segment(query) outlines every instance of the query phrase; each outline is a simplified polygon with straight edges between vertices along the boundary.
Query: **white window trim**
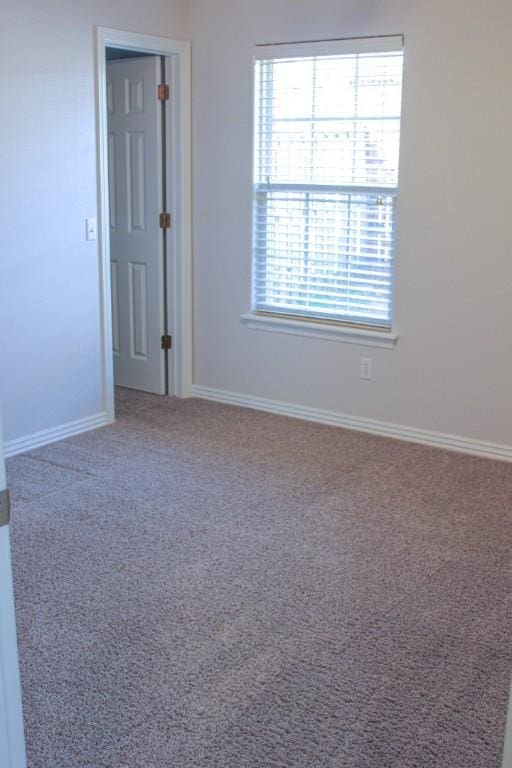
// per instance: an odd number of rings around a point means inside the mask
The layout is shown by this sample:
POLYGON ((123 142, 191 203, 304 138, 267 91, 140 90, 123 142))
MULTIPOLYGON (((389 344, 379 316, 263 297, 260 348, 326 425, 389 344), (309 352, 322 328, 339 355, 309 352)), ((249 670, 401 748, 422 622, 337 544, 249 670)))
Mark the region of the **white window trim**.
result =
POLYGON ((358 38, 350 38, 316 41, 269 44, 257 44, 254 55, 255 59, 301 58, 311 56, 352 55, 370 53, 379 53, 396 51, 404 47, 404 35, 387 35, 381 36, 358 38))
POLYGON ((241 315, 240 320, 243 325, 251 330, 263 331, 298 336, 307 337, 330 341, 354 344, 364 346, 390 349, 394 348, 399 338, 397 333, 389 330, 378 330, 362 327, 355 327, 338 323, 326 323, 319 321, 309 321, 294 317, 274 316, 270 314, 246 313, 241 315))
MULTIPOLYGON (((365 346, 394 349, 398 340, 398 333, 390 326, 375 328, 363 325, 358 326, 356 320, 345 323, 339 319, 331 322, 307 316, 287 315, 258 310, 253 304, 251 311, 240 316, 241 323, 251 330, 260 330, 354 344, 365 346)), ((310 56, 322 56, 390 52, 404 48, 404 36, 400 34, 357 38, 348 38, 314 41, 304 41, 289 43, 274 43, 256 44, 254 52, 254 61, 272 59, 300 58, 310 56)), ((251 285, 254 290, 254 250, 253 248, 251 285)), ((384 187, 386 193, 392 192, 397 197, 399 187, 394 188, 384 187)), ((391 294, 393 302, 395 273, 393 273, 391 294)))

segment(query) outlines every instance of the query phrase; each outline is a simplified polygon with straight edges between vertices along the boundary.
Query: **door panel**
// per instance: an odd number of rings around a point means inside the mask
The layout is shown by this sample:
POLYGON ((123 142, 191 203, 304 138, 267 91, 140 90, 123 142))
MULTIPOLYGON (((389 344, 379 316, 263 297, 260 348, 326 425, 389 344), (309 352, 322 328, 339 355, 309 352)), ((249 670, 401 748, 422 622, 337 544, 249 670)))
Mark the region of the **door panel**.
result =
POLYGON ((147 307, 146 299, 147 294, 146 268, 145 264, 136 264, 132 262, 129 266, 130 300, 130 324, 131 354, 133 358, 147 359, 148 355, 147 307))
POLYGON ((161 118, 161 104, 157 97, 157 87, 160 80, 160 58, 153 56, 107 62, 107 98, 110 232, 114 371, 115 383, 122 386, 161 394, 165 393, 165 355, 160 342, 164 329, 164 235, 159 226, 159 215, 162 210, 163 184, 161 118))
POLYGON ((111 259, 111 288, 112 310, 112 329, 113 349, 114 355, 119 355, 119 312, 118 289, 118 264, 117 260, 111 259))
POLYGON ((117 230, 117 211, 116 188, 115 143, 115 133, 108 133, 108 172, 109 194, 109 214, 110 230, 117 230))
POLYGON ((127 146, 127 174, 128 216, 128 230, 130 233, 146 231, 145 216, 146 203, 145 194, 145 170, 144 157, 145 153, 144 136, 143 132, 128 132, 126 136, 127 146))

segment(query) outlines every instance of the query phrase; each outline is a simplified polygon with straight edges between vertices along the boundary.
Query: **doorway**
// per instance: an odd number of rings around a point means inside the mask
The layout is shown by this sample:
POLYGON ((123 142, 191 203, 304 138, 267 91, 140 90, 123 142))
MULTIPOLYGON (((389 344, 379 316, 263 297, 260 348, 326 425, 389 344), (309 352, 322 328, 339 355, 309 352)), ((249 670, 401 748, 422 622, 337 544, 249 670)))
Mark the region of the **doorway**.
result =
POLYGON ((97 28, 97 106, 98 128, 100 265, 101 269, 105 411, 114 419, 114 384, 148 392, 185 397, 192 395, 191 219, 190 206, 190 44, 162 38, 97 28))
POLYGON ((166 70, 169 65, 166 58, 106 47, 106 87, 107 99, 109 214, 114 384, 118 386, 161 395, 168 394, 168 375, 172 346, 172 337, 168 330, 166 291, 167 260, 170 256, 167 237, 171 217, 167 210, 167 185, 165 161, 167 138, 166 124, 169 93, 166 70))

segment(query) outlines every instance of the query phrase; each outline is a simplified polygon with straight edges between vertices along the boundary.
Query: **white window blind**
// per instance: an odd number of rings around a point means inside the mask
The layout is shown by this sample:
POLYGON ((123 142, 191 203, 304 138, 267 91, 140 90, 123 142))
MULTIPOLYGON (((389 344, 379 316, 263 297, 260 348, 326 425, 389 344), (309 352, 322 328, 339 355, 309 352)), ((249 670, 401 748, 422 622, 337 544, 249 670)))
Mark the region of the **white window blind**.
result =
POLYGON ((386 328, 391 326, 403 57, 401 38, 369 39, 258 48, 256 63, 253 310, 263 312, 339 321, 386 328))

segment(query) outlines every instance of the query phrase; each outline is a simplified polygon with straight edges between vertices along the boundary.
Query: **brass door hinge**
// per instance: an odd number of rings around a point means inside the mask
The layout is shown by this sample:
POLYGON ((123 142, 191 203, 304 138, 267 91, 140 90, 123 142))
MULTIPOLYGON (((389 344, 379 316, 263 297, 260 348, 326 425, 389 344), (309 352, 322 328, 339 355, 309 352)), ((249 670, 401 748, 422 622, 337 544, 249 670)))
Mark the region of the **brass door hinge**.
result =
POLYGON ((164 102, 170 100, 170 89, 169 85, 165 84, 159 84, 157 88, 158 100, 164 102))
POLYGON ((164 212, 159 215, 159 225, 161 229, 167 229, 171 228, 171 214, 169 213, 164 212))
POLYGON ((9 524, 10 520, 10 494, 8 489, 4 489, 6 490, 0 491, 0 527, 4 526, 9 524))
POLYGON ((165 334, 161 336, 161 349, 166 351, 172 349, 172 336, 168 334, 165 334))

